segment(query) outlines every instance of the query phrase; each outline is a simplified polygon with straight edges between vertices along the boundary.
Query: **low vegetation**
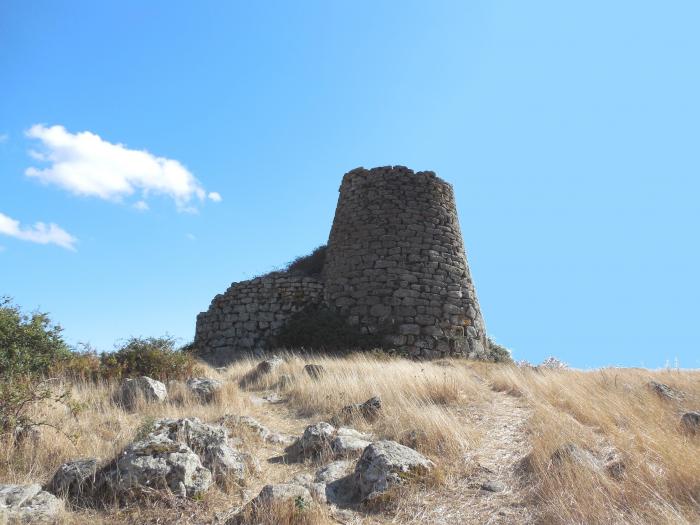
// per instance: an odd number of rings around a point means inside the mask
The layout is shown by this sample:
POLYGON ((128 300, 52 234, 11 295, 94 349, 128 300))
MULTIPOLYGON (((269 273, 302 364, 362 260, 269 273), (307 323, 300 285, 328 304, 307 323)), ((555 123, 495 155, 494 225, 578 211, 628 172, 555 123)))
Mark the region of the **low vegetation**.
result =
MULTIPOLYGON (((60 329, 43 313, 26 314, 7 300, 0 309, 0 483, 47 483, 62 462, 91 456, 105 462, 119 455, 126 445, 146 435, 156 419, 194 417, 210 423, 226 422, 238 450, 250 455, 250 464, 258 466, 245 481, 215 485, 201 497, 185 500, 168 493, 154 493, 147 503, 112 504, 104 508, 69 507, 62 519, 67 523, 224 523, 267 484, 282 483, 316 472, 322 459, 286 460, 284 443, 264 439, 257 430, 236 424, 237 416, 250 416, 282 436, 300 436, 307 426, 322 421, 349 426, 377 440, 394 440, 418 451, 436 464, 429 476, 409 480, 367 503, 346 509, 358 523, 578 523, 691 524, 700 522, 700 434, 687 431, 680 423, 682 413, 700 409, 700 373, 696 371, 624 369, 576 371, 553 359, 537 366, 454 359, 420 362, 371 351, 330 355, 287 353, 267 372, 249 378, 261 359, 249 357, 218 370, 195 361, 169 338, 132 338, 108 355, 86 350, 71 353, 62 339, 60 329), (168 382, 168 398, 162 402, 139 401, 128 410, 114 400, 125 378, 143 375, 168 382), (222 388, 207 401, 178 380, 197 375, 219 381, 222 388), (373 413, 345 409, 379 396, 382 408, 373 413)), ((326 505, 302 501, 272 507, 256 517, 261 522, 317 525, 338 522, 342 516, 326 505)))

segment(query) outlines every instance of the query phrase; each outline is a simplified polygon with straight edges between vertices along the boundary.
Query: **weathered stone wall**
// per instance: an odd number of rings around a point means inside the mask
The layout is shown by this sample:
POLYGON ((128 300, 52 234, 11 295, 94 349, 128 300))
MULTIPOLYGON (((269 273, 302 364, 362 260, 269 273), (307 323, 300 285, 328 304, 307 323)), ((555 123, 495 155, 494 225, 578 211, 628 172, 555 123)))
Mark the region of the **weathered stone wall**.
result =
POLYGON ((369 169, 358 168, 347 173, 342 180, 337 208, 327 247, 325 263, 320 279, 296 276, 281 272, 234 284, 222 295, 216 296, 207 312, 199 313, 194 344, 205 359, 222 364, 248 352, 265 349, 267 343, 293 314, 312 304, 322 304, 338 312, 364 333, 382 334, 389 346, 409 355, 428 358, 450 355, 483 356, 486 348, 485 328, 467 263, 452 186, 430 172, 416 172, 400 166, 369 169))
POLYGON ((276 272, 247 281, 233 283, 224 294, 217 295, 206 312, 200 313, 197 317, 195 343, 202 358, 216 364, 224 364, 245 353, 257 351, 265 349, 268 338, 276 333, 293 314, 313 304, 317 304, 323 299, 323 285, 319 280, 309 277, 293 276, 280 272, 276 272))
POLYGON ((414 172, 404 166, 352 170, 344 176, 329 241, 323 275, 325 283, 325 300, 328 305, 339 310, 352 323, 371 333, 381 330, 395 348, 414 356, 433 357, 444 355, 482 355, 485 343, 485 329, 466 259, 452 187, 432 172, 414 172))

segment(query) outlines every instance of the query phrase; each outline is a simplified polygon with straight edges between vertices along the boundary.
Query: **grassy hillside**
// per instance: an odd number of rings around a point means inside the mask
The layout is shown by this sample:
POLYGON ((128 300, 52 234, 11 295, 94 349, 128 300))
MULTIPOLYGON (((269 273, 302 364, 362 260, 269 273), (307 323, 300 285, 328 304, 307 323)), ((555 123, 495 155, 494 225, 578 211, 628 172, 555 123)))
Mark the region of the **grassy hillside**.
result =
MULTIPOLYGON (((700 372, 690 371, 651 371, 639 369, 608 369, 589 372, 541 369, 455 360, 417 362, 367 354, 344 357, 306 357, 288 354, 283 365, 258 380, 240 387, 240 381, 258 362, 246 359, 221 370, 198 364, 198 375, 219 379, 225 386, 211 402, 204 403, 181 384, 170 384, 167 403, 141 403, 136 410, 126 411, 112 401, 120 379, 77 380, 57 379, 55 388, 70 388, 79 409, 74 416, 63 405, 40 402, 31 409, 33 418, 50 424, 18 443, 7 442, 0 453, 0 483, 47 482, 61 463, 80 457, 113 458, 155 419, 162 417, 196 417, 211 423, 228 414, 252 416, 273 431, 299 436, 308 424, 331 420, 344 406, 381 395, 382 408, 376 421, 357 417, 348 424, 357 430, 406 444, 430 458, 438 466, 429 478, 411 481, 374 504, 334 510, 322 505, 313 511, 295 513, 291 520, 304 523, 700 523, 700 436, 684 432, 678 421, 684 411, 700 409, 700 372), (648 385, 651 380, 666 384, 678 393, 678 398, 664 398, 648 385), (326 371, 314 379, 302 370, 306 363, 319 363, 326 371), (279 384, 283 374, 292 379, 279 384)), ((201 500, 183 500, 168 496, 108 509, 72 508, 63 514, 66 523, 221 523, 236 509, 258 493, 263 484, 287 482, 302 472, 314 472, 322 462, 288 463, 280 460, 284 445, 267 442, 241 427, 231 429, 240 449, 256 457, 260 469, 244 483, 211 488, 201 500)))

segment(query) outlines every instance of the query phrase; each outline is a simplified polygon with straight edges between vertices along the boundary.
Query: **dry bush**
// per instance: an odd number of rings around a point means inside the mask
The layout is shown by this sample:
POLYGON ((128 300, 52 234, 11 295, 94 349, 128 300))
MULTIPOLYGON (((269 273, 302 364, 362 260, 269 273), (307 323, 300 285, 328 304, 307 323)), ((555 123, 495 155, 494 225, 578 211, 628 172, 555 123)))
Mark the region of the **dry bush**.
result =
POLYGON ((679 432, 679 418, 683 410, 699 406, 700 386, 697 372, 653 372, 630 369, 607 369, 589 372, 575 371, 538 371, 512 367, 490 370, 490 381, 497 390, 521 393, 535 409, 529 424, 532 446, 526 471, 534 484, 534 496, 544 523, 696 523, 700 518, 700 441, 679 432), (686 393, 682 402, 663 399, 647 386, 651 378, 686 393), (560 453, 573 445, 599 460, 597 468, 575 456, 560 453), (604 468, 605 456, 611 453, 618 458, 613 462, 614 470, 608 471, 604 468))

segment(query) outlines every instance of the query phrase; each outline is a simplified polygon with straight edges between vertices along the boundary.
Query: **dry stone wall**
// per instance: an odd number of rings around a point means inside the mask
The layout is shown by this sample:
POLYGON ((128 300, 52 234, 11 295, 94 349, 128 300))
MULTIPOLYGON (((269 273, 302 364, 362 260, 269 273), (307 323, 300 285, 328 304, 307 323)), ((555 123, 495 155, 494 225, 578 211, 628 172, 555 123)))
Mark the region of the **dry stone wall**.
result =
POLYGON ((225 363, 242 354, 264 349, 269 338, 275 335, 292 315, 310 305, 322 304, 340 314, 363 333, 382 334, 387 346, 412 356, 430 358, 448 355, 483 356, 486 350, 485 328, 468 266, 457 214, 452 186, 429 171, 416 172, 401 166, 368 169, 359 168, 346 173, 342 181, 336 212, 327 247, 325 264, 320 278, 300 277, 281 272, 234 284, 222 295, 216 296, 207 312, 199 313, 194 344, 209 361, 225 363))
POLYGON ((266 349, 268 339, 278 331, 293 314, 322 301, 323 295, 323 284, 318 280, 310 277, 294 276, 281 272, 276 272, 247 281, 232 284, 225 293, 216 296, 207 311, 198 315, 196 328, 195 343, 202 358, 214 364, 225 364, 244 354, 257 352, 266 349))

